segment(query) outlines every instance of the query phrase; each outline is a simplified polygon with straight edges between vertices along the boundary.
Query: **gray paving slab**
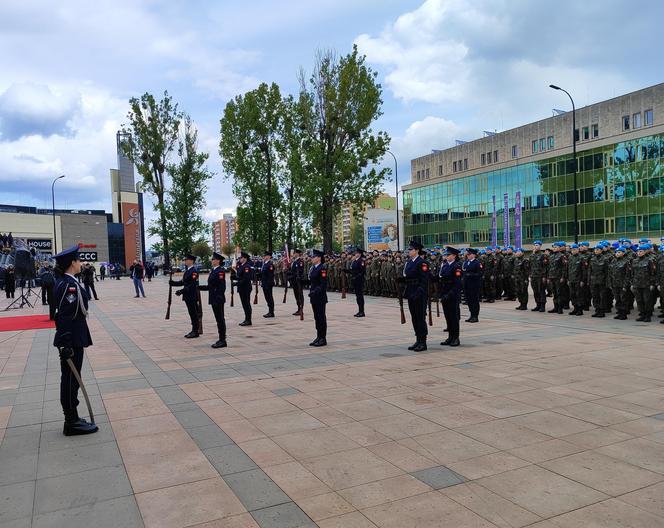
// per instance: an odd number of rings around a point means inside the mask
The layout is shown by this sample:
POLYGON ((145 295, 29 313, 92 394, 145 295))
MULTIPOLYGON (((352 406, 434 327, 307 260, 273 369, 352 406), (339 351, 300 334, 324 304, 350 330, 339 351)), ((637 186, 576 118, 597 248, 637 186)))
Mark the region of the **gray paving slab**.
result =
POLYGON ((199 427, 195 427, 187 429, 187 433, 191 436, 201 450, 205 450, 213 447, 217 447, 234 444, 233 440, 220 428, 216 424, 199 427))
POLYGON ((664 413, 660 413, 655 415, 649 416, 652 418, 657 419, 655 420, 660 420, 664 421, 664 413))
POLYGON ((287 387, 285 388, 281 388, 272 390, 271 392, 277 396, 284 397, 282 396, 287 396, 297 394, 301 392, 300 390, 291 387, 287 387))
POLYGON ((41 406, 37 409, 19 411, 12 410, 8 423, 8 427, 17 427, 27 425, 40 424, 42 421, 42 409, 41 406))
POLYGON ((58 510, 78 507, 120 497, 133 495, 133 491, 123 466, 115 466, 95 469, 67 475, 36 480, 35 505, 35 513, 40 514, 58 510))
POLYGON ((222 476, 229 475, 249 470, 255 469, 258 467, 248 455, 235 444, 228 444, 222 446, 210 448, 203 451, 210 462, 222 476))
POLYGON ((39 390, 27 391, 22 391, 18 394, 16 396, 14 403, 16 405, 30 403, 40 402, 40 403, 44 401, 44 391, 42 387, 39 387, 39 390))
POLYGON ((69 509, 65 509, 35 516, 33 523, 33 528, 88 528, 92 526, 100 528, 139 528, 144 526, 137 504, 133 496, 118 498, 86 505, 69 509))
POLYGON ((213 425, 214 423, 203 410, 199 409, 180 411, 173 413, 176 418, 185 429, 209 425, 213 425))
POLYGON ((121 465, 122 461, 116 442, 107 442, 107 443, 88 445, 79 447, 75 449, 67 449, 40 453, 37 473, 39 479, 69 474, 104 467, 121 465))
POLYGON ((9 522, 32 516, 35 481, 26 482, 0 486, 0 526, 6 526, 9 522))
POLYGON ((133 390, 151 388, 149 383, 142 377, 139 379, 99 383, 99 389, 101 394, 104 395, 117 392, 121 392, 133 390))
POLYGON ((198 381, 191 373, 184 369, 180 369, 176 370, 169 370, 169 375, 173 381, 174 381, 178 384, 192 383, 198 381))
POLYGON ((90 435, 76 436, 64 436, 62 433, 62 422, 58 422, 58 427, 42 431, 39 443, 39 450, 41 454, 50 451, 56 451, 66 449, 77 449, 83 446, 100 444, 116 441, 111 427, 101 424, 98 432, 90 435))
POLYGON ((282 504, 253 511, 251 514, 261 528, 314 528, 317 526, 294 502, 289 502, 282 504))
POLYGON ((39 447, 39 434, 28 434, 24 435, 18 435, 5 438, 0 446, 0 457, 15 457, 33 454, 37 454, 39 447))
POLYGON ((437 490, 463 483, 467 481, 465 477, 444 466, 438 466, 411 473, 411 475, 426 484, 437 490))
POLYGON ((171 386, 167 387, 159 387, 155 389, 156 392, 160 397, 167 405, 172 404, 176 404, 187 403, 192 401, 183 390, 176 386, 171 386))
POLYGON ((261 469, 255 469, 229 475, 223 477, 226 482, 247 510, 252 511, 290 502, 291 500, 261 469))
POLYGON ((191 401, 190 402, 167 404, 167 407, 173 412, 179 412, 188 411, 199 410, 200 408, 195 402, 191 401))
POLYGON ((0 485, 10 484, 24 482, 34 480, 37 474, 37 468, 38 456, 36 453, 20 456, 0 456, 0 485))
POLYGON ((143 375, 148 382, 152 387, 160 387, 171 386, 175 385, 175 381, 171 378, 164 372, 145 372, 143 375))

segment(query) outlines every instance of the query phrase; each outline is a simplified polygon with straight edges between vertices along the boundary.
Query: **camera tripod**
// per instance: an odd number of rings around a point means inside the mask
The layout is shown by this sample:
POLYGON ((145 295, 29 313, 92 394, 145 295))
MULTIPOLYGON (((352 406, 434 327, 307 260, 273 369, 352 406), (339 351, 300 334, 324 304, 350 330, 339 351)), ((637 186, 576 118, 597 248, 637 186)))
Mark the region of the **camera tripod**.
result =
POLYGON ((4 310, 5 311, 12 309, 21 309, 26 305, 33 309, 34 305, 30 302, 29 298, 31 294, 38 296, 38 294, 33 290, 31 286, 28 286, 26 293, 25 291, 25 286, 20 286, 21 294, 7 306, 4 310))

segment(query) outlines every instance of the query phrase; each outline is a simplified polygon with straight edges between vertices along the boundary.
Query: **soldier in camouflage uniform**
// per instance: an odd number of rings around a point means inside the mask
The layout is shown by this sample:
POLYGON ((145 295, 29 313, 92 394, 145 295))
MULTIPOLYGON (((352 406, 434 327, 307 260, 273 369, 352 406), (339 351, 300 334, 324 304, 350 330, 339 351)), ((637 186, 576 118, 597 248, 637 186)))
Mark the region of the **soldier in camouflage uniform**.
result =
POLYGON ((570 254, 567 260, 567 276, 568 286, 570 293, 573 310, 568 313, 568 315, 583 316, 584 303, 582 290, 587 281, 587 267, 584 259, 577 244, 572 244, 570 254))
POLYGON ((504 251, 502 269, 502 273, 501 275, 504 293, 505 298, 510 301, 514 301, 516 298, 516 291, 515 291, 513 278, 514 274, 514 262, 515 258, 512 245, 504 248, 504 251))
POLYGON ((496 262, 495 278, 495 291, 494 298, 497 300, 501 300, 503 295, 504 287, 503 281, 504 269, 503 270, 504 262, 504 257, 502 251, 500 247, 496 246, 494 249, 494 258, 496 262))
POLYGON ((590 309, 592 296, 591 292, 588 272, 593 254, 590 250, 590 246, 589 242, 586 241, 579 243, 579 253, 580 253, 583 265, 586 271, 585 276, 586 279, 581 286, 581 293, 582 309, 586 311, 590 309))
POLYGON ((608 278, 608 262, 603 253, 603 249, 601 245, 596 245, 593 251, 594 253, 590 261, 589 270, 589 278, 592 295, 592 303, 596 312, 591 316, 601 318, 605 317, 604 308, 606 305, 606 301, 608 278))
POLYGON ((639 316, 635 321, 644 322, 650 322, 652 317, 652 298, 654 295, 657 273, 655 261, 648 256, 647 251, 651 248, 650 244, 640 244, 638 248, 637 257, 632 263, 631 270, 631 287, 636 299, 639 316))
POLYGON ((562 247, 560 241, 553 244, 551 257, 550 257, 547 275, 547 280, 553 293, 553 299, 554 307, 547 313, 554 313, 563 314, 562 286, 566 280, 567 266, 567 261, 566 257, 561 251, 562 247))
POLYGON ((531 286, 533 290, 534 298, 536 305, 531 311, 535 311, 544 312, 546 303, 546 281, 548 265, 548 259, 541 249, 542 242, 538 240, 533 243, 533 253, 529 256, 530 266, 530 272, 531 286))
POLYGON ((631 274, 631 264, 630 259, 625 256, 625 248, 620 246, 616 250, 615 257, 609 261, 609 285, 615 298, 616 308, 617 315, 613 318, 619 320, 626 320, 628 307, 627 304, 627 293, 630 288, 629 282, 631 274))
POLYGON ((511 289, 515 294, 519 302, 519 306, 516 307, 517 310, 527 310, 528 298, 528 289, 530 270, 530 260, 524 256, 524 252, 523 248, 516 248, 516 254, 511 260, 512 271, 511 276, 513 279, 511 289))
POLYGON ((489 246, 485 248, 485 253, 480 262, 483 266, 484 274, 483 273, 485 295, 487 304, 495 302, 496 290, 497 259, 493 253, 493 248, 489 246))

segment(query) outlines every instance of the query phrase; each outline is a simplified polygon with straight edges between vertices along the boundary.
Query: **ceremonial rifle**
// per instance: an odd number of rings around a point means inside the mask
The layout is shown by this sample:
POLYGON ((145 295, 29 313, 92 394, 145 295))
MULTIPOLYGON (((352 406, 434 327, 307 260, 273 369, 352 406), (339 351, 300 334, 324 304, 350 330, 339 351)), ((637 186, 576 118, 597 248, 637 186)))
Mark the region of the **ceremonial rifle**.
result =
POLYGON ((201 295, 199 287, 198 288, 198 283, 196 283, 197 299, 197 307, 198 323, 198 327, 197 331, 199 335, 203 335, 202 318, 202 306, 201 295))
POLYGON ((436 302, 436 306, 437 318, 441 317, 440 316, 440 312, 439 297, 438 292, 439 294, 439 284, 437 281, 435 284, 434 291, 436 302))
POLYGON ((428 295, 428 320, 429 326, 433 326, 432 313, 432 308, 431 295, 428 295))
POLYGON ((348 271, 344 268, 341 269, 342 273, 341 277, 342 285, 341 298, 344 299, 346 298, 347 290, 347 286, 346 271, 348 271))
POLYGON ((253 304, 258 304, 258 273, 257 275, 255 268, 254 270, 254 276, 255 294, 253 304))
POLYGON ((400 316, 401 324, 406 324, 406 319, 404 311, 403 296, 402 283, 406 283, 404 278, 397 278, 397 293, 400 310, 400 316))
POLYGON ((297 299, 300 315, 300 321, 303 321, 303 307, 304 303, 303 296, 303 287, 301 278, 300 278, 298 274, 297 280, 299 295, 297 299))
POLYGON ((284 293, 282 303, 286 303, 287 294, 288 290, 288 277, 286 272, 284 275, 285 276, 284 287, 284 293))
POLYGON ((169 279, 169 286, 168 301, 167 310, 166 314, 165 319, 168 320, 170 319, 170 313, 172 301, 172 285, 170 284, 172 280, 173 274, 172 267, 170 272, 169 279))

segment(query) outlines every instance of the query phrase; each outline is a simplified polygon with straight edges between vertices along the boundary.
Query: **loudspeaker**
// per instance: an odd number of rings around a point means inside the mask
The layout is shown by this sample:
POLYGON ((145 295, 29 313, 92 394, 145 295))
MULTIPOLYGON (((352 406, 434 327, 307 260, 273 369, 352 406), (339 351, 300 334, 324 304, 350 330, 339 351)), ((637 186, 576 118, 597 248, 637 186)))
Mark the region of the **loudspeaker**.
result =
POLYGON ((36 274, 34 257, 31 254, 29 250, 22 248, 21 249, 17 249, 14 258, 14 263, 16 278, 27 279, 34 279, 36 274))

